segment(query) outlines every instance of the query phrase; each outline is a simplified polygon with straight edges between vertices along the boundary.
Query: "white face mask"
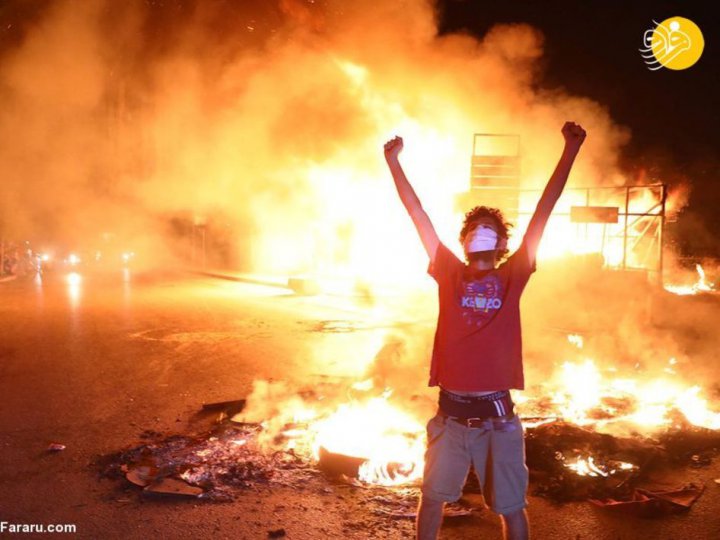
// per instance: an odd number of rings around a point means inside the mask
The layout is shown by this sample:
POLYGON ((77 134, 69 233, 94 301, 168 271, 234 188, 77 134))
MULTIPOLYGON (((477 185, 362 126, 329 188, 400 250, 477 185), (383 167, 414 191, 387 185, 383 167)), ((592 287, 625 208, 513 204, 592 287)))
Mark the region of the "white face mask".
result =
POLYGON ((493 229, 479 225, 471 233, 466 236, 464 243, 465 253, 471 253, 483 251, 488 251, 496 249, 498 237, 496 232, 493 229))

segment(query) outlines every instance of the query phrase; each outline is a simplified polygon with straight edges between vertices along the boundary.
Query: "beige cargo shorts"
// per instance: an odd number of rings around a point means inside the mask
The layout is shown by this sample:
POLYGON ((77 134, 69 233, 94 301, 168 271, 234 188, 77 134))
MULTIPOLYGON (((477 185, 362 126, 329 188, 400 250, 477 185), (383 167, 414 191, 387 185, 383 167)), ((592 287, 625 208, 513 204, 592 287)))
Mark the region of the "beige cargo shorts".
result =
POLYGON ((422 490, 423 496, 435 501, 454 502, 460 498, 471 464, 475 470, 486 502, 495 513, 509 514, 527 507, 528 470, 525 464, 525 453, 523 428, 517 415, 505 420, 486 420, 481 428, 469 428, 443 416, 437 415, 427 423, 427 445, 422 490))

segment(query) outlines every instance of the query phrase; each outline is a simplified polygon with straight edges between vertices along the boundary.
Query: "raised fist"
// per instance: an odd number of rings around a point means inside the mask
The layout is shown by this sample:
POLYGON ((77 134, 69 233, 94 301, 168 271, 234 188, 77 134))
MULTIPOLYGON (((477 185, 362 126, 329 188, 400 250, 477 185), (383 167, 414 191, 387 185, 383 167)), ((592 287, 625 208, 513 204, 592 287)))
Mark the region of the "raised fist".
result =
POLYGON ((581 126, 573 122, 566 122, 561 131, 565 139, 566 145, 579 149, 586 137, 586 132, 581 126))
POLYGON ((403 141, 401 137, 397 136, 385 143, 384 148, 385 159, 397 158, 399 154, 403 148, 403 141))

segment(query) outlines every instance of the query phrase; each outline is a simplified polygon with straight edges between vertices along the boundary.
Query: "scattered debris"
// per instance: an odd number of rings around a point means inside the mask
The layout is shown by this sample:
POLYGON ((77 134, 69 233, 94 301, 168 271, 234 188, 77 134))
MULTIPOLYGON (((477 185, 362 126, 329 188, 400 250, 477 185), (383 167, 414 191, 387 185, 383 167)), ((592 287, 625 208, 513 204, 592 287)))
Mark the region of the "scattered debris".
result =
POLYGON ((555 421, 527 429, 526 442, 527 463, 529 468, 549 472, 562 471, 564 465, 558 462, 557 453, 564 455, 576 454, 592 455, 600 458, 633 463, 640 466, 646 466, 652 463, 664 463, 668 461, 668 455, 664 447, 649 439, 629 438, 621 438, 589 430, 576 425, 561 421, 555 421))
POLYGON ((246 424, 241 426, 227 422, 210 431, 194 436, 174 435, 165 437, 152 433, 143 433, 146 443, 100 459, 101 474, 113 478, 123 477, 133 484, 143 488, 145 492, 200 497, 204 499, 221 500, 232 499, 235 489, 250 487, 259 482, 267 483, 271 481, 282 483, 288 480, 287 473, 311 467, 309 462, 288 451, 281 451, 268 455, 257 446, 256 435, 261 428, 257 425, 246 424))
POLYGON ((204 493, 203 489, 199 487, 193 486, 182 480, 171 477, 167 477, 163 478, 159 478, 149 484, 144 488, 144 492, 156 494, 179 496, 198 497, 204 493))
POLYGON ((342 320, 324 320, 313 324, 310 331, 325 333, 349 333, 361 330, 367 330, 372 328, 358 321, 342 320))
POLYGON ((345 484, 355 487, 362 488, 366 486, 356 477, 354 476, 349 476, 344 474, 340 474, 336 479, 345 484))
POLYGON ((145 465, 139 465, 128 470, 128 466, 123 466, 122 469, 126 471, 126 479, 132 483, 141 487, 147 487, 157 476, 158 469, 145 465))
POLYGON ((318 468, 325 473, 332 477, 342 477, 357 478, 360 466, 367 460, 365 459, 331 452, 321 446, 318 453, 318 468))
POLYGON ((590 502, 599 507, 610 510, 633 514, 642 517, 655 517, 663 515, 687 511, 701 495, 704 490, 704 485, 690 484, 671 490, 663 490, 635 489, 628 499, 618 500, 610 498, 602 500, 590 499, 590 502))
POLYGON ((634 483, 652 468, 670 462, 665 449, 650 439, 619 438, 589 430, 563 421, 555 421, 527 429, 526 440, 527 463, 535 486, 533 493, 560 502, 614 498, 622 499, 630 497, 634 483), (584 460, 587 464, 584 468, 571 465, 584 460))
POLYGON ((720 445, 720 430, 714 430, 690 425, 686 422, 678 422, 677 426, 660 435, 658 439, 660 444, 664 447, 673 460, 680 463, 689 463, 694 466, 704 466, 710 463, 710 457, 720 445))
POLYGON ((701 468, 709 466, 712 462, 711 456, 707 453, 700 454, 695 454, 691 456, 690 466, 694 468, 701 468))
MULTIPOLYGON (((394 519, 415 518, 420 491, 417 486, 382 487, 368 484, 358 479, 359 468, 365 459, 331 452, 321 446, 317 462, 306 453, 278 439, 273 442, 287 449, 271 452, 257 440, 264 429, 260 424, 234 421, 227 415, 243 409, 245 399, 203 404, 203 411, 221 411, 223 417, 211 430, 195 435, 163 435, 151 429, 140 434, 143 444, 103 458, 99 463, 104 476, 123 479, 142 489, 143 494, 180 496, 220 501, 232 500, 239 490, 272 484, 305 489, 312 478, 322 480, 314 486, 317 492, 330 495, 344 488, 362 488, 355 494, 364 499, 369 513, 394 519), (335 482, 335 489, 328 487, 327 481, 335 482)), ((704 486, 693 484, 670 490, 642 488, 639 483, 647 480, 648 472, 663 466, 707 466, 720 445, 720 433, 708 430, 676 428, 656 440, 637 437, 619 438, 556 420, 526 428, 526 452, 535 494, 547 497, 559 502, 589 500, 598 507, 639 515, 661 515, 687 510, 703 492, 704 486)), ((463 517, 484 509, 480 487, 472 484, 473 474, 464 490, 468 497, 445 507, 445 517, 463 517)), ((288 424, 282 434, 305 429, 305 424, 288 424)), ((283 528, 267 532, 270 537, 286 536, 283 528)), ((48 449, 56 452, 65 447, 54 442, 48 449)))
MULTIPOLYGON (((400 519, 415 519, 417 516, 417 505, 416 501, 411 501, 416 503, 408 507, 406 504, 398 507, 397 503, 390 503, 395 505, 395 508, 385 509, 387 508, 380 508, 375 510, 375 514, 381 514, 400 519)), ((474 508, 464 506, 460 503, 447 503, 443 509, 443 517, 448 518, 467 517, 473 514, 474 508)))
POLYGON ((48 445, 47 450, 49 452, 58 452, 62 451, 66 449, 66 446, 60 443, 54 442, 52 442, 48 445))
POLYGON ((223 413, 229 417, 236 415, 244 409, 246 404, 246 399, 237 399, 239 400, 221 401, 222 402, 205 403, 201 406, 203 411, 217 411, 222 414, 223 413))

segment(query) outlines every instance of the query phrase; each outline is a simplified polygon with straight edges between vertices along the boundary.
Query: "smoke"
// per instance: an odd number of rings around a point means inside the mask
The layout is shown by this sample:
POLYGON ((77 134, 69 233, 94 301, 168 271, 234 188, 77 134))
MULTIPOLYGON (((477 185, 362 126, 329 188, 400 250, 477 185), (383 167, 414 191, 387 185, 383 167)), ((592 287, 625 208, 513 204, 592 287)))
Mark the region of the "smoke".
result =
MULTIPOLYGON (((617 151, 627 135, 598 104, 558 92, 536 92, 543 37, 537 30, 524 25, 495 26, 482 41, 465 35, 437 36, 432 4, 423 1, 377 2, 371 10, 362 2, 284 0, 275 5, 234 7, 197 1, 119 3, 102 0, 77 3, 59 0, 44 4, 24 20, 16 3, 20 39, 4 46, 0 79, 5 105, 0 116, 0 159, 6 180, 1 210, 4 236, 88 245, 103 231, 130 243, 152 244, 154 253, 168 252, 168 223, 179 218, 233 231, 227 239, 228 259, 242 266, 278 272, 357 268, 364 260, 382 255, 372 249, 384 234, 383 243, 416 262, 418 250, 406 247, 409 230, 393 196, 380 154, 383 139, 398 131, 406 137, 407 168, 442 229, 454 237, 457 211, 451 202, 454 194, 465 189, 472 132, 516 132, 522 135, 527 182, 538 187, 550 170, 562 144, 558 130, 567 117, 583 123, 592 135, 576 174, 586 183, 617 181, 617 151), (389 201, 382 228, 368 219, 377 200, 389 201)), ((375 278, 379 272, 365 265, 360 272, 375 278)))

